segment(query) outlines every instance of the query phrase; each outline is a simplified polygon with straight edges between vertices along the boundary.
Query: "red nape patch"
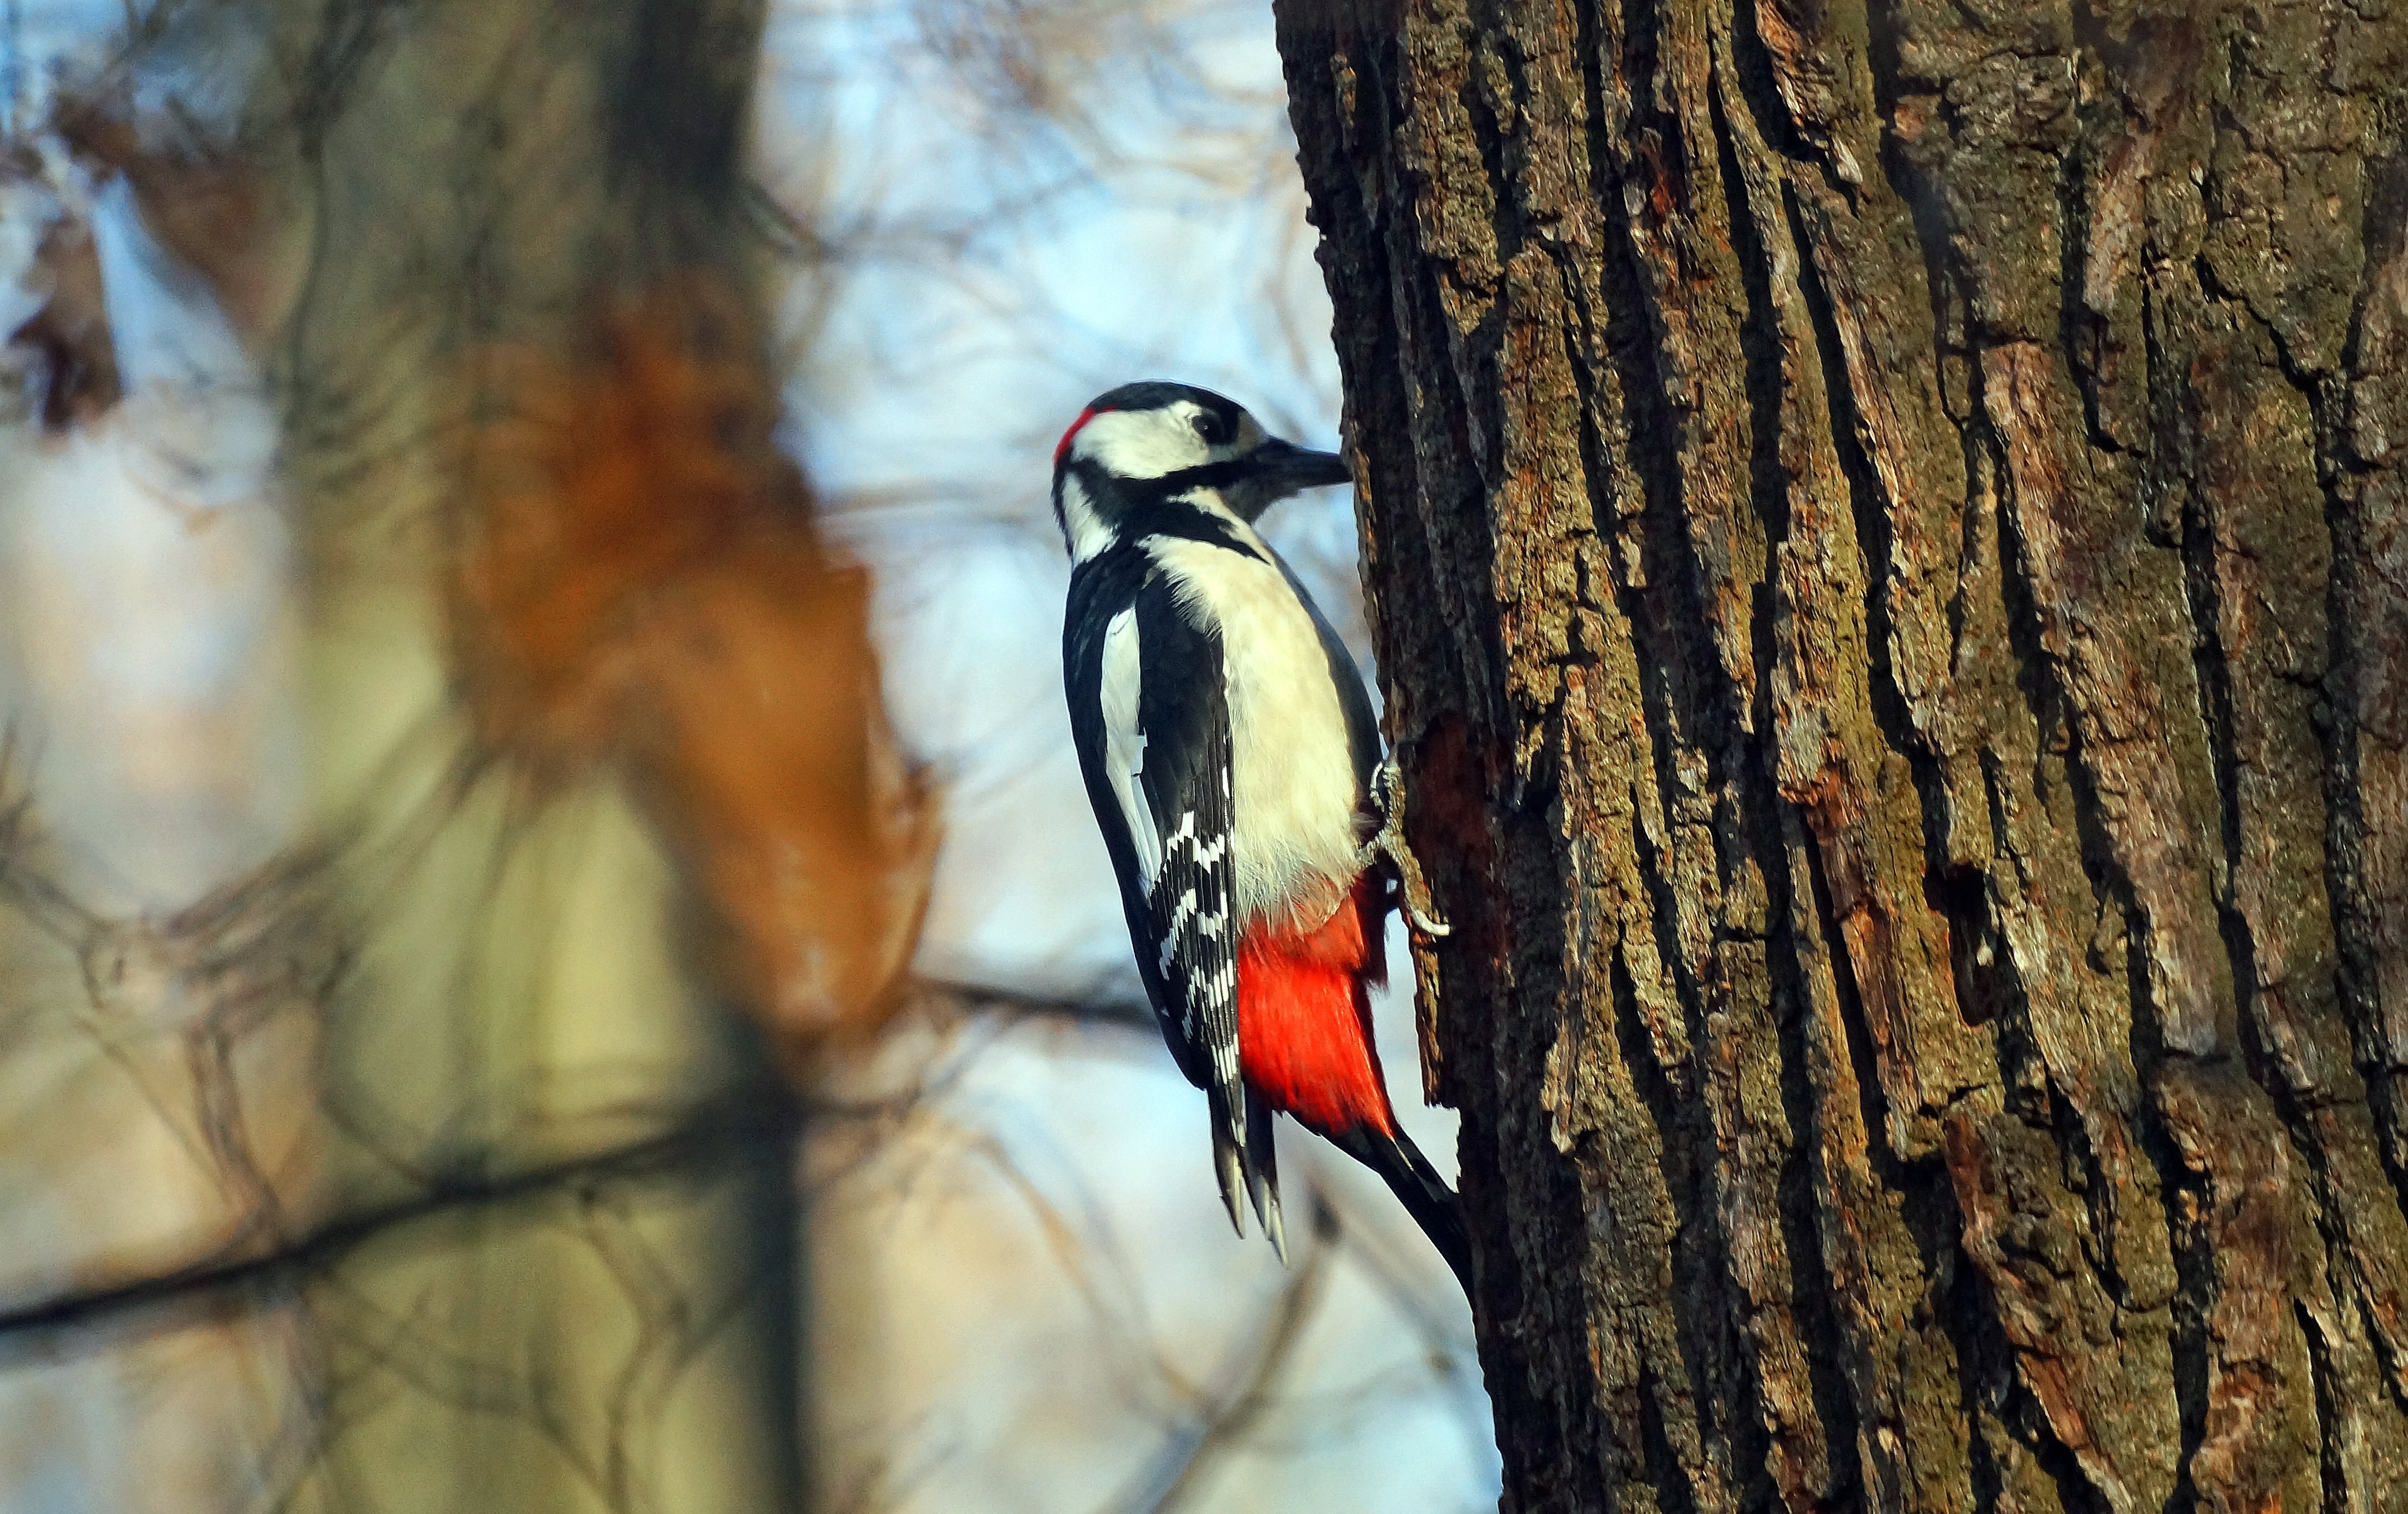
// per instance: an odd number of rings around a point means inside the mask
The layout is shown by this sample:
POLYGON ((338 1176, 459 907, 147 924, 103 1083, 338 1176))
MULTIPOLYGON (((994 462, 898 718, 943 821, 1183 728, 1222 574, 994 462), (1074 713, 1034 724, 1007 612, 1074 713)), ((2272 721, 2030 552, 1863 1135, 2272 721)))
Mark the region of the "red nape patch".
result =
POLYGON ((1055 467, 1059 468, 1078 433, 1096 415, 1102 412, 1099 408, 1092 407, 1082 411, 1061 436, 1054 450, 1054 460, 1055 467))
POLYGON ((1379 928, 1384 915, 1373 879, 1366 877, 1329 920, 1309 933, 1254 925, 1241 935, 1237 964, 1240 1066, 1243 1076, 1272 1107, 1287 1111, 1308 1128, 1323 1135, 1366 1127, 1393 1135, 1395 1121, 1372 1038, 1369 986, 1381 966, 1379 928))

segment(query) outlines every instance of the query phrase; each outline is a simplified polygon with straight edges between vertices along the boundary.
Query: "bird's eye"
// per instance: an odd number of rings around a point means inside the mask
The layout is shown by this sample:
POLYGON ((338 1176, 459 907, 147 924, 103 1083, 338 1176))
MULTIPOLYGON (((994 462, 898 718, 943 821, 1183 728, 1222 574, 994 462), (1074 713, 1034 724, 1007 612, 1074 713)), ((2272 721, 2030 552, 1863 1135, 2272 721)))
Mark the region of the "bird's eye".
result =
POLYGON ((1209 446, 1220 446, 1230 440, 1235 427, 1226 418, 1208 411, 1197 412, 1193 420, 1193 425, 1200 439, 1209 446))

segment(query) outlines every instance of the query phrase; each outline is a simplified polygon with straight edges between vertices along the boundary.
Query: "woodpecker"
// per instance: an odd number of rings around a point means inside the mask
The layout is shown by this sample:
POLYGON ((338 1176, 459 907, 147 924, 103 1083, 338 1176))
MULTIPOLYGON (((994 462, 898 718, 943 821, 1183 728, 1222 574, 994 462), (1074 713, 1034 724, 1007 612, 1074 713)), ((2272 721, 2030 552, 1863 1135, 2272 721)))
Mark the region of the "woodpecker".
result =
POLYGON ((1349 482, 1343 459, 1272 438, 1240 406, 1210 390, 1142 382, 1100 395, 1064 431, 1054 452, 1053 506, 1073 565, 1064 627, 1065 690, 1086 788, 1117 875, 1140 975, 1166 1042, 1184 1076, 1206 1093, 1217 1178, 1234 1227, 1245 1235, 1241 1190, 1284 1261, 1270 1117, 1283 1111, 1381 1175, 1469 1291, 1469 1248, 1456 1198, 1397 1122, 1372 1038, 1369 990, 1383 982, 1386 912, 1398 901, 1416 929, 1441 934, 1410 849, 1403 844, 1397 770, 1383 761, 1369 699, 1351 656, 1295 575, 1254 527, 1269 505, 1303 489, 1349 482))

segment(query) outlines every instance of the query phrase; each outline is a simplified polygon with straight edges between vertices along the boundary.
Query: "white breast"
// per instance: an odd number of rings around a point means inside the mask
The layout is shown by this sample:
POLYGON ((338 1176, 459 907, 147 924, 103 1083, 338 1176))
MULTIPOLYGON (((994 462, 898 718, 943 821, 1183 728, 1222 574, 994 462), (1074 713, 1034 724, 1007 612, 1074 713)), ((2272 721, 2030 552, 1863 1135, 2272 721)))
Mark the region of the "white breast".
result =
MULTIPOLYGON (((1283 914, 1308 928, 1326 918, 1356 877, 1358 794, 1344 714, 1313 619, 1273 563, 1200 541, 1157 537, 1145 542, 1147 553, 1170 577, 1182 605, 1207 614, 1222 630, 1225 681, 1233 730, 1235 870, 1238 913, 1243 922, 1283 914)), ((1257 546, 1253 531, 1230 516, 1228 524, 1257 546)))

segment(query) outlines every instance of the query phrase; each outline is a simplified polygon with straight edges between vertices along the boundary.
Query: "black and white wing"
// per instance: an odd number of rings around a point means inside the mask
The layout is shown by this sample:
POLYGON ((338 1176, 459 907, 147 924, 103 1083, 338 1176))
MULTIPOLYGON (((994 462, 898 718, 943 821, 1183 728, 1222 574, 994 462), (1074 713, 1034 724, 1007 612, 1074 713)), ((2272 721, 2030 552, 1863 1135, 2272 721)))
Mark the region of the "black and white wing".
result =
POLYGON ((1232 741, 1218 632, 1191 621, 1167 583, 1150 575, 1114 594, 1109 582, 1073 582, 1065 670, 1074 731, 1090 798, 1114 863, 1140 973, 1166 1040, 1185 1076, 1208 1094, 1218 1180, 1234 1222, 1243 1233, 1240 1191, 1244 1189, 1277 1240, 1276 1193, 1268 1165, 1268 1112, 1253 1111, 1260 1132, 1249 1132, 1249 1106, 1240 1074, 1234 899, 1232 741))

